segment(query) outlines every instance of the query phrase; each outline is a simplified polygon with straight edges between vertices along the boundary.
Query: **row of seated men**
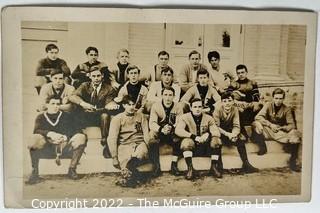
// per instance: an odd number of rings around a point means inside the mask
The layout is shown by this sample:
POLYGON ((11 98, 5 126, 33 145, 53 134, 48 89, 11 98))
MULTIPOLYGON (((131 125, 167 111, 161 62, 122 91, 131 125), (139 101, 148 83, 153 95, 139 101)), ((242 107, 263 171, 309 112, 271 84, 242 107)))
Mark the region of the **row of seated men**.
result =
MULTIPOLYGON (((102 138, 101 142, 105 147, 104 154, 107 158, 110 153, 115 167, 121 169, 122 178, 119 183, 123 186, 134 186, 139 183, 140 173, 137 168, 148 157, 154 164, 154 176, 160 175, 159 152, 159 143, 169 143, 173 149, 171 173, 175 175, 180 175, 177 165, 178 157, 184 157, 188 168, 185 178, 190 180, 194 178, 194 170, 192 164, 192 156, 207 156, 211 158, 210 174, 218 178, 222 178, 223 166, 221 152, 221 145, 236 146, 243 164, 243 172, 255 172, 259 170, 250 164, 247 157, 245 142, 249 138, 243 126, 248 125, 253 125, 253 133, 251 139, 259 145, 260 149, 258 154, 263 156, 267 151, 265 140, 269 139, 291 144, 291 154, 289 165, 292 170, 299 171, 296 161, 301 140, 301 134, 297 131, 291 108, 284 105, 285 92, 279 88, 273 90, 273 101, 263 106, 259 103, 259 93, 257 84, 246 77, 248 72, 246 66, 242 65, 237 66, 236 71, 238 79, 230 82, 227 88, 217 86, 210 78, 215 78, 215 74, 204 68, 191 72, 192 79, 197 79, 188 83, 186 92, 181 96, 178 89, 182 84, 173 84, 173 70, 168 66, 160 70, 160 81, 153 81, 149 88, 139 81, 140 70, 137 66, 129 65, 125 71, 127 80, 119 89, 118 82, 101 68, 95 66, 86 73, 90 80, 80 84, 76 90, 65 82, 65 74, 60 68, 55 68, 50 71, 50 83, 43 85, 40 91, 40 98, 44 101, 39 110, 43 111, 36 119, 33 138, 30 142, 29 146, 32 163, 32 173, 27 183, 37 183, 39 179, 39 159, 42 151, 47 144, 53 145, 60 154, 64 148, 72 150, 72 158, 67 176, 73 179, 77 179, 76 167, 85 148, 87 137, 82 131, 86 126, 98 125, 101 129, 102 138), (152 86, 159 85, 155 93, 152 93, 152 86)), ((220 55, 215 51, 210 60, 219 62, 220 55)), ((196 55, 200 58, 200 54, 191 52, 189 59, 196 55)))

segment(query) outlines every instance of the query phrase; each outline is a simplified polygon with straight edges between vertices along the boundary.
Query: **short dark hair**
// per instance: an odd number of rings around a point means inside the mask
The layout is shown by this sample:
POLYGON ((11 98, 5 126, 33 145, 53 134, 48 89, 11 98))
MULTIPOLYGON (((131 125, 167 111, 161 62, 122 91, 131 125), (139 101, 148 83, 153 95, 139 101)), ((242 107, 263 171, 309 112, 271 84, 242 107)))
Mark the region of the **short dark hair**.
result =
POLYGON ((199 59, 201 59, 201 55, 198 51, 194 50, 193 50, 189 53, 188 57, 190 60, 191 55, 196 54, 200 55, 199 56, 199 59))
POLYGON ((192 104, 196 102, 199 102, 199 100, 202 104, 202 100, 199 98, 194 98, 189 102, 191 107, 192 107, 192 104))
POLYGON ((161 74, 164 73, 170 72, 173 76, 173 69, 170 67, 168 66, 161 69, 161 74))
POLYGON ((96 47, 88 46, 90 47, 86 48, 85 52, 87 55, 91 52, 89 51, 94 51, 98 54, 99 53, 97 48, 96 47))
POLYGON ((45 103, 49 103, 51 101, 49 100, 55 99, 59 100, 61 105, 62 100, 60 96, 56 95, 51 95, 49 96, 45 99, 45 103))
POLYGON ((122 99, 121 103, 124 104, 129 104, 129 102, 131 102, 135 103, 135 101, 133 97, 129 95, 125 95, 122 99))
POLYGON ((173 95, 175 95, 175 91, 173 87, 169 86, 170 87, 164 87, 161 92, 161 95, 163 95, 164 91, 167 90, 174 92, 173 93, 173 95))
POLYGON ((236 71, 241 69, 245 69, 246 72, 248 72, 247 68, 244 64, 240 64, 236 66, 236 71))
POLYGON ((53 49, 57 49, 59 52, 59 49, 56 45, 51 43, 52 44, 48 44, 45 49, 46 52, 48 52, 53 49))
POLYGON ((90 66, 89 73, 90 73, 94 71, 95 71, 99 70, 102 74, 103 73, 99 66, 92 66, 91 68, 90 66))
POLYGON ((160 51, 158 54, 158 58, 162 55, 167 55, 169 59, 169 57, 170 57, 168 52, 167 52, 163 50, 164 51, 160 51))
POLYGON ((284 90, 280 88, 278 88, 274 89, 274 91, 272 93, 272 97, 274 97, 274 95, 278 94, 282 94, 284 99, 285 97, 285 91, 284 90))
POLYGON ((230 96, 233 100, 234 98, 234 97, 231 91, 228 91, 221 94, 221 100, 225 99, 229 99, 230 96))
POLYGON ((207 75, 209 78, 209 73, 206 69, 201 67, 197 72, 197 77, 198 79, 199 75, 207 75))
POLYGON ((50 73, 50 75, 51 77, 58 74, 63 74, 63 76, 65 76, 64 72, 60 69, 53 69, 50 73))
POLYGON ((129 71, 134 70, 132 69, 137 69, 139 74, 140 74, 140 70, 137 66, 133 65, 129 65, 127 68, 126 72, 127 72, 128 75, 129 71))
POLYGON ((207 58, 208 56, 208 58, 209 63, 212 57, 213 57, 220 60, 220 54, 216 51, 211 51, 209 52, 207 58))

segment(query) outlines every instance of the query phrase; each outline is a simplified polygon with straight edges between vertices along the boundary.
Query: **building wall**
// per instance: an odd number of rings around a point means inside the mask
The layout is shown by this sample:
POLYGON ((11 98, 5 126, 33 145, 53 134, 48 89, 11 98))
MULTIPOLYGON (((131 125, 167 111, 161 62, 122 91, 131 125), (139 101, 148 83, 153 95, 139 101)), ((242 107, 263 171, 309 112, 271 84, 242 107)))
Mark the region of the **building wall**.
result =
POLYGON ((270 25, 245 25, 244 51, 243 60, 252 74, 250 75, 254 78, 263 82, 286 81, 303 81, 304 71, 306 30, 304 26, 270 25))

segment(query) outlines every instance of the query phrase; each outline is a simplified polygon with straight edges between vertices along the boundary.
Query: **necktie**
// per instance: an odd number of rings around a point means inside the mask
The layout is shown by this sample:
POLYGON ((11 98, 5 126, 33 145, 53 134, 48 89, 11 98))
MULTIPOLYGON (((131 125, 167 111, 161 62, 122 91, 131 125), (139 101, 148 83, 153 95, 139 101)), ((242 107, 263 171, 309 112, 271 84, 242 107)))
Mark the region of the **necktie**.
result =
POLYGON ((92 93, 91 97, 91 101, 92 105, 96 106, 97 104, 97 99, 98 95, 97 90, 97 86, 93 86, 94 90, 92 93))

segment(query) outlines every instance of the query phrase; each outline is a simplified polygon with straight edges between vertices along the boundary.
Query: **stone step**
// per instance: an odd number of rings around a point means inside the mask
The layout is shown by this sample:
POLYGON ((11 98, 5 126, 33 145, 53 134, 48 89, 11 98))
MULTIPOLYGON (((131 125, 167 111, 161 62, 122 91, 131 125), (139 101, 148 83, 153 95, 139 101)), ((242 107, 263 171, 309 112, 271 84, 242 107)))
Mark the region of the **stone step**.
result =
MULTIPOLYGON (((103 148, 100 143, 100 138, 95 138, 97 139, 89 139, 87 145, 85 152, 89 155, 101 155, 103 150, 103 148)), ((267 141, 266 144, 267 144, 267 148, 269 153, 283 153, 283 145, 277 142, 273 141, 267 141)), ((233 146, 229 147, 225 146, 223 146, 222 150, 222 154, 227 155, 238 155, 237 147, 233 146)), ((251 142, 247 142, 246 145, 247 153, 257 153, 259 149, 257 145, 251 142)), ((166 144, 163 144, 160 148, 160 154, 163 155, 171 155, 172 153, 172 147, 166 144)))
MULTIPOLYGON (((83 174, 95 173, 104 172, 120 172, 116 169, 112 166, 112 159, 106 159, 101 156, 92 156, 84 155, 81 159, 77 169, 78 173, 83 174)), ((285 167, 289 158, 289 154, 283 153, 269 153, 263 156, 259 156, 255 154, 249 154, 248 157, 251 164, 260 169, 271 168, 285 167)), ((58 167, 53 159, 40 159, 40 174, 63 174, 67 172, 70 161, 69 159, 62 159, 62 165, 58 167)), ((223 158, 224 168, 227 169, 237 168, 241 168, 242 164, 239 156, 228 155, 224 155, 223 158)), ((211 158, 201 157, 194 157, 193 162, 194 168, 198 170, 208 170, 210 167, 211 158)), ((172 155, 162 155, 160 157, 161 171, 169 171, 171 164, 172 155)), ((186 170, 185 160, 183 158, 178 161, 178 166, 180 171, 186 170)), ((152 166, 149 164, 143 170, 151 170, 152 166)))

